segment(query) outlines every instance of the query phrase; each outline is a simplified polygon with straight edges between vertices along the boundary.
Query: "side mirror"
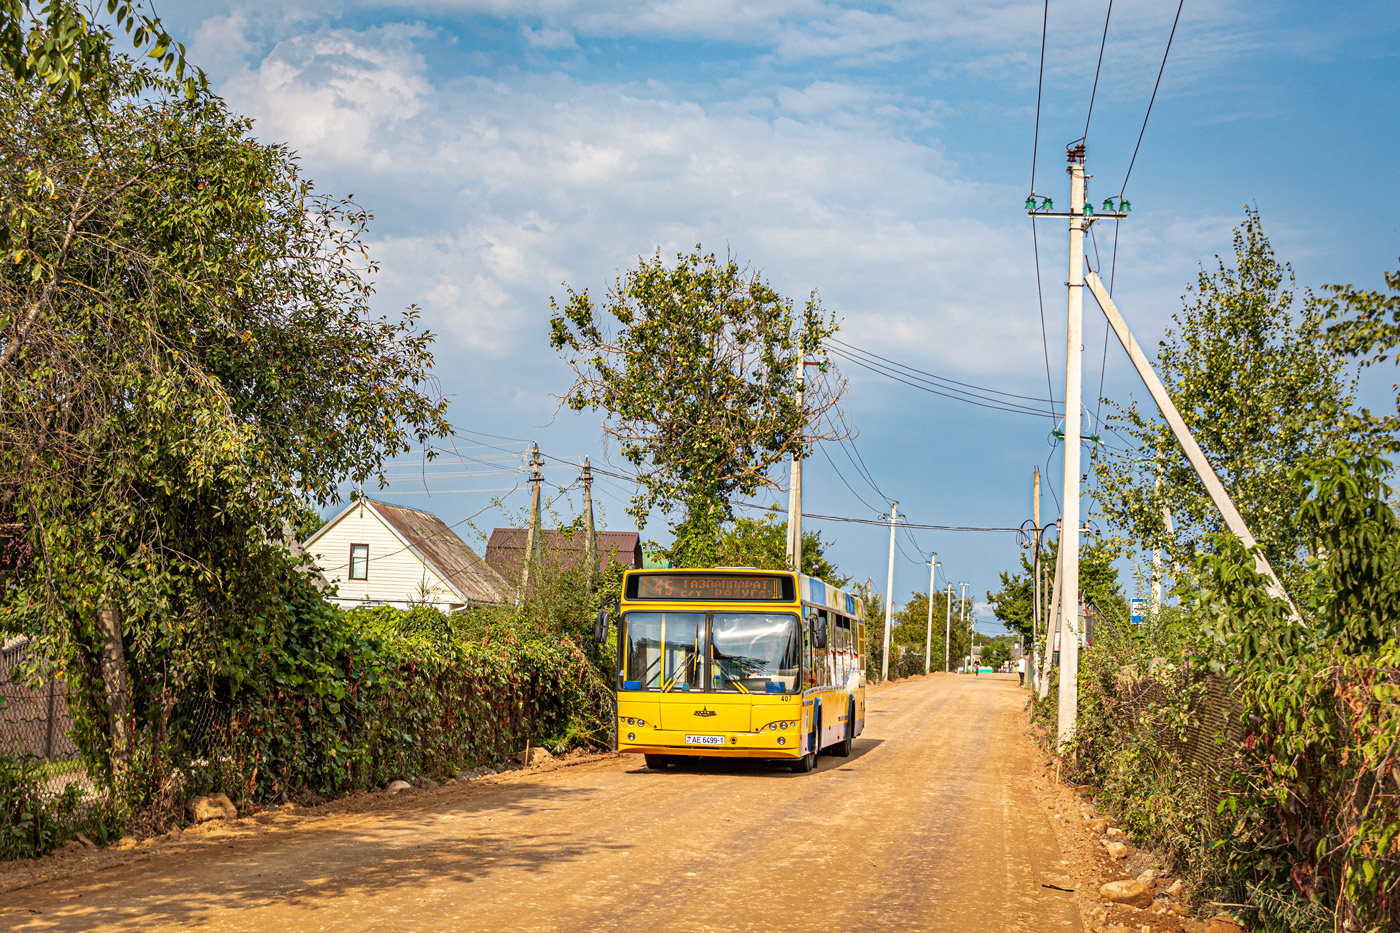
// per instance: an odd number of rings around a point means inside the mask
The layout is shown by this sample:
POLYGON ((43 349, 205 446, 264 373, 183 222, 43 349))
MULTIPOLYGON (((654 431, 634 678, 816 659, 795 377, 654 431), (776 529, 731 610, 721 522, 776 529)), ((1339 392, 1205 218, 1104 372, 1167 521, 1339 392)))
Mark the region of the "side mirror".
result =
POLYGON ((608 629, 610 621, 608 609, 604 607, 599 609, 595 623, 594 638, 596 643, 601 645, 606 641, 608 629))
POLYGON ((825 650, 827 646, 828 634, 828 627, 827 618, 818 616, 815 625, 813 643, 815 648, 819 650, 825 650))

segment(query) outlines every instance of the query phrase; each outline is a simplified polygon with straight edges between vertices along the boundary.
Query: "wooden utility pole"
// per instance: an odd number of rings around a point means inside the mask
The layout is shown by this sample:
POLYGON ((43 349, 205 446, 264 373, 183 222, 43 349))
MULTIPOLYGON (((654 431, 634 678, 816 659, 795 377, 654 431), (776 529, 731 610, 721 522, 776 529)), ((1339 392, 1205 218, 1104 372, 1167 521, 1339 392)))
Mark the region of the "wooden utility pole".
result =
MULTIPOLYGON (((791 569, 801 572, 802 568, 802 460, 795 450, 791 458, 791 469, 787 531, 786 558, 791 569)), ((805 432, 804 390, 805 386, 805 351, 800 341, 797 347, 796 374, 796 400, 798 411, 803 413, 804 421, 802 431, 805 432)))
POLYGON ((531 460, 531 481, 532 490, 529 523, 527 532, 520 588, 516 602, 519 606, 527 596, 537 549, 540 542, 540 515, 541 507, 542 461, 537 442, 532 445, 531 460))
POLYGON ((930 570, 930 582, 928 596, 925 665, 925 674, 930 673, 931 664, 932 599, 935 591, 935 576, 936 568, 940 565, 936 558, 936 552, 932 552, 929 560, 930 570))
POLYGON ((896 544, 895 527, 897 520, 897 501, 891 501, 891 511, 888 517, 890 528, 888 570, 885 609, 885 619, 882 660, 882 681, 888 681, 889 658, 891 639, 892 611, 894 572, 894 557, 896 544))
POLYGON ((598 562, 597 544, 594 513, 591 491, 592 478, 590 459, 584 456, 581 468, 581 480, 583 488, 585 528, 585 537, 586 584, 591 593, 598 562))

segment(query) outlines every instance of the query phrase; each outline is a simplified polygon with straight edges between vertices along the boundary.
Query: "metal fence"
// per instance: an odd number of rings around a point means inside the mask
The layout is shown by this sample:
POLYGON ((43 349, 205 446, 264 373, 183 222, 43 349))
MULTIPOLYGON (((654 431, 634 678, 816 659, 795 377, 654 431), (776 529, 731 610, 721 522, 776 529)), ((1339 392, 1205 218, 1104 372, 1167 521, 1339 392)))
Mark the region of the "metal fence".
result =
POLYGON ((68 708, 66 683, 46 674, 47 665, 27 637, 19 636, 0 644, 0 755, 36 763, 42 768, 44 789, 54 794, 62 793, 70 784, 80 781, 86 784, 83 763, 78 749, 71 735, 73 720, 68 708))

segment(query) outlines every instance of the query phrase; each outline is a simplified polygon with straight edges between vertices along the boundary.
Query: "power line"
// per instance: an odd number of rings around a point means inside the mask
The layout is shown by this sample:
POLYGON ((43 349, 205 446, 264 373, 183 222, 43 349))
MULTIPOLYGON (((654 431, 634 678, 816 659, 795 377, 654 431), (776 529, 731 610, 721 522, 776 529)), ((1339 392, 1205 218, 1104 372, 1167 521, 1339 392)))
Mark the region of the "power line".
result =
MULTIPOLYGON (((1045 398, 1014 393, 952 379, 896 361, 832 337, 831 342, 839 345, 844 352, 852 352, 864 357, 876 360, 916 377, 923 377, 944 388, 957 392, 960 388, 971 390, 975 393, 983 393, 1039 403, 1047 400, 1045 398)), ((983 398, 987 401, 999 402, 999 399, 983 398)), ((1050 402, 1054 403, 1053 393, 1050 402)))
POLYGON ((1011 402, 997 404, 978 400, 965 394, 957 394, 932 387, 927 380, 911 381, 920 377, 906 378, 897 371, 886 367, 881 364, 864 361, 854 356, 848 356, 837 350, 833 350, 833 355, 875 373, 927 393, 991 410, 1036 416, 1043 414, 1038 410, 1011 402))
POLYGON ((1112 7, 1112 0, 1109 0, 1095 75, 1086 117, 1085 128, 1081 139, 1087 146, 1087 136, 1090 124, 1106 43, 1106 39, 1112 7))
MULTIPOLYGON (((959 526, 916 523, 906 523, 906 527, 920 530, 941 531, 1019 533, 1021 529, 1016 527, 970 526, 959 526)), ((875 526, 888 528, 889 520, 855 518, 803 512, 803 518, 824 521, 831 521, 875 526)), ((738 507, 774 512, 775 508, 758 503, 735 500, 732 504, 738 507)))
MULTIPOLYGON (((1109 334, 1109 324, 1105 317, 1104 331, 1103 354, 1101 365, 1101 375, 1099 389, 1099 401, 1096 407, 1095 418, 1098 423, 1103 396, 1103 390, 1109 334)), ((1108 287, 1110 297, 1112 296, 1113 286, 1116 275, 1116 258, 1120 221, 1115 219, 1114 238, 1111 259, 1110 281, 1108 287)))
MULTIPOLYGON (((497 504, 497 502, 493 502, 474 513, 445 527, 450 530, 470 521, 497 504)), ((367 557, 367 560, 381 560, 411 549, 411 545, 406 545, 396 550, 376 557, 367 557)), ((349 562, 335 567, 325 568, 318 568, 323 574, 349 568, 349 562)), ((519 483, 498 500, 502 501, 519 488, 519 483)), ((430 532, 429 536, 441 538, 445 536, 438 532, 430 532)), ((481 561, 481 565, 485 565, 485 561, 481 561)), ((453 538, 458 538, 454 533, 453 538)))
POLYGON ((1157 78, 1154 86, 1129 166, 1119 193, 1120 199, 1125 190, 1141 144, 1165 67, 1184 2, 1184 0, 1179 0, 1178 8, 1176 12, 1157 78))
POLYGON ((846 486, 860 503, 873 512, 879 513, 879 510, 870 505, 851 485, 846 479, 827 452, 825 447, 819 446, 819 450, 827 460, 840 481, 846 486))
POLYGON ((1048 395, 1050 399, 1050 417, 1053 424, 1056 417, 1055 412, 1053 387, 1048 350, 1048 340, 1044 308, 1042 276, 1038 250, 1038 235, 1035 217, 1031 217, 1034 249, 1038 302, 1048 395))
POLYGON ((1038 78, 1032 165, 1030 185, 1030 193, 1034 194, 1034 185, 1038 152, 1038 134, 1043 86, 1043 78, 1046 42, 1048 19, 1048 10, 1049 0, 1045 0, 1042 27, 1042 37, 1038 78))

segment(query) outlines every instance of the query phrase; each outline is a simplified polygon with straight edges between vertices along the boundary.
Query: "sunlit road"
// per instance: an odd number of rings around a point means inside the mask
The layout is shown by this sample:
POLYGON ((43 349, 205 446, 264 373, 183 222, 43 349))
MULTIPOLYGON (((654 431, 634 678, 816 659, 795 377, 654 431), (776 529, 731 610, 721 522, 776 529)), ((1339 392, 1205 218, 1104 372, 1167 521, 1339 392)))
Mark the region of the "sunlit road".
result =
POLYGON ((1 894, 0 923, 27 930, 206 928, 233 930, 819 930, 1080 930, 1072 897, 1040 886, 1061 857, 1046 816, 1031 794, 1031 751, 1021 737, 1023 696, 1013 677, 938 675, 871 691, 866 732, 849 759, 824 757, 817 772, 801 776, 749 762, 652 773, 635 758, 611 758, 545 772, 527 771, 389 801, 373 809, 246 828, 164 847, 135 860, 1 894))

